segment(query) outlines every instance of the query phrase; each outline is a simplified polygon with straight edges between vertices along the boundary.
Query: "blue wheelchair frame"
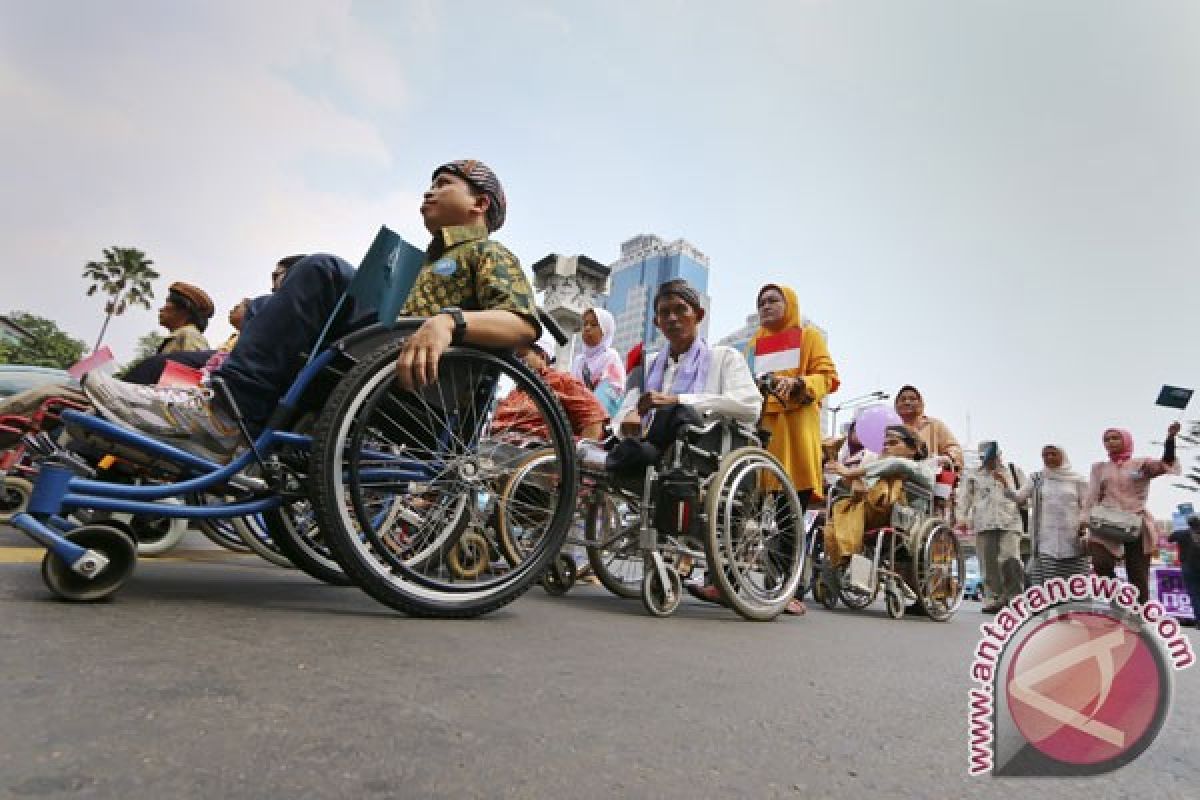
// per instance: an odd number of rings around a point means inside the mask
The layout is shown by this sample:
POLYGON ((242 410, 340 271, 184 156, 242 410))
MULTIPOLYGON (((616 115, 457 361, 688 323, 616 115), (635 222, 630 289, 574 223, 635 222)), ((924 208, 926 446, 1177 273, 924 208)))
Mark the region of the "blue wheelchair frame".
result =
MULTIPOLYGON (((189 519, 232 519, 282 508, 285 499, 274 487, 266 486, 271 495, 254 500, 189 506, 154 501, 203 493, 228 483, 251 464, 267 457, 280 445, 310 451, 313 437, 277 428, 292 422, 309 387, 340 353, 354 358, 348 348, 369 333, 397 328, 398 312, 422 263, 423 254, 383 226, 317 338, 307 360, 252 447, 224 466, 100 417, 70 410, 63 412, 63 420, 115 442, 173 462, 197 475, 182 481, 153 485, 131 486, 78 477, 71 467, 44 461, 34 485, 27 511, 14 516, 11 523, 80 574, 87 574, 87 549, 63 536, 79 526, 65 518, 64 511, 78 508, 189 519), (377 309, 379 318, 394 321, 356 330, 338 342, 323 347, 349 301, 364 301, 377 309)), ((436 450, 430 463, 368 450, 362 453, 391 462, 359 473, 360 478, 415 482, 430 481, 441 469, 436 453, 449 451, 452 431, 439 432, 436 450)), ((551 317, 540 312, 541 321, 561 345, 568 339, 551 317)))
MULTIPOLYGON (((69 467, 45 463, 36 480, 27 511, 14 516, 12 524, 68 564, 77 564, 88 551, 61 534, 77 527, 63 516, 64 511, 78 508, 192 519, 231 519, 282 507, 284 498, 277 493, 257 500, 191 506, 153 501, 202 493, 227 483, 262 455, 267 456, 276 446, 284 445, 306 450, 311 448, 312 437, 267 426, 256 439, 254 449, 248 449, 227 465, 221 465, 134 430, 85 413, 66 410, 64 420, 109 439, 170 460, 200 474, 184 481, 154 485, 132 486, 78 477, 69 467)), ((311 383, 335 358, 339 350, 332 346, 309 360, 279 404, 284 409, 295 409, 311 383)), ((427 464, 389 454, 376 454, 394 460, 394 466, 370 471, 369 476, 404 481, 424 481, 436 474, 438 464, 427 464)))

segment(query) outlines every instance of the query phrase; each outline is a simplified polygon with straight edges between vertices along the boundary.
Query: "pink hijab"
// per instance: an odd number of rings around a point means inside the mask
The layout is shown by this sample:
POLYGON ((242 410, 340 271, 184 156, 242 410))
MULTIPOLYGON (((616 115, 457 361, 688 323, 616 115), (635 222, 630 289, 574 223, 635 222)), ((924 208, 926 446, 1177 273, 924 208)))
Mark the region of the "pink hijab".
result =
POLYGON ((1109 433, 1115 432, 1119 434, 1122 438, 1123 445, 1121 450, 1114 454, 1110 454, 1110 460, 1114 463, 1119 465, 1131 459, 1133 451, 1133 439, 1132 435, 1128 430, 1115 428, 1109 428, 1104 431, 1102 438, 1107 437, 1109 433))

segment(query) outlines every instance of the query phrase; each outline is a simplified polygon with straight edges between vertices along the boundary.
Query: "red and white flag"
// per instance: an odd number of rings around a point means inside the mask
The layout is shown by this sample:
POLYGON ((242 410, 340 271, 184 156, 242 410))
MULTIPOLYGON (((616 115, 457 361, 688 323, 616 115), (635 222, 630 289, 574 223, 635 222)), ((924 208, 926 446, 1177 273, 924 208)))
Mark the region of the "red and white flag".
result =
POLYGON ((755 377, 769 373, 800 368, 802 329, 793 327, 779 333, 757 339, 752 366, 755 377))

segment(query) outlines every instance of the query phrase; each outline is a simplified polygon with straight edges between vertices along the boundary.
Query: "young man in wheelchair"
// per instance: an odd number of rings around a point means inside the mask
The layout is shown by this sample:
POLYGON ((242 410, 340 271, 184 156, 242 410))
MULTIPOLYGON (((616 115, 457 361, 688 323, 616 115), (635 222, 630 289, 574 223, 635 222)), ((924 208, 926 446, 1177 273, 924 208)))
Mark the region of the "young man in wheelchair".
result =
MULTIPOLYGON (((415 389, 436 381, 440 356, 451 344, 468 343, 501 350, 530 345, 541 334, 533 292, 516 257, 503 245, 487 237, 505 223, 506 199, 501 183, 489 167, 477 160, 458 160, 437 167, 419 209, 431 237, 423 267, 400 314, 428 318, 406 341, 396 363, 396 380, 402 389, 415 389)), ((298 356, 313 346, 353 278, 354 268, 335 255, 309 255, 291 267, 277 292, 250 318, 234 350, 214 376, 224 381, 252 436, 261 430, 299 370, 298 356)), ((227 462, 240 444, 234 413, 211 389, 165 389, 128 384, 98 373, 85 377, 84 390, 103 416, 217 461, 227 462)), ((336 337, 375 321, 374 309, 357 308, 331 333, 336 337)))

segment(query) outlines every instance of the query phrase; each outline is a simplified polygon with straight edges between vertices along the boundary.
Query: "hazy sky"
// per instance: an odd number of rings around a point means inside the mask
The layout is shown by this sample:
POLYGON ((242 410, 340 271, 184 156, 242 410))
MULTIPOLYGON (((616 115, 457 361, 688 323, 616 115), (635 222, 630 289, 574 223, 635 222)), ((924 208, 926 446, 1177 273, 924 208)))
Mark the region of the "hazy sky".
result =
MULTIPOLYGON (((1041 443, 1061 442, 1079 470, 1101 457, 1100 432, 1111 423, 1129 427, 1145 455, 1173 416, 1152 404, 1160 384, 1200 385, 1193 313, 1200 234, 1200 4, 1185 2, 696 2, 303 2, 0 2, 0 237, 7 259, 1 312, 19 309, 50 317, 89 342, 101 324, 101 303, 83 296, 82 266, 111 244, 144 248, 165 277, 203 284, 220 307, 209 338, 227 334, 224 313, 239 297, 264 292, 276 257, 297 251, 332 251, 356 261, 381 222, 423 244, 417 206, 432 166, 455 157, 479 157, 495 167, 509 193, 509 221, 499 235, 528 264, 553 251, 615 261, 621 240, 642 232, 689 239, 712 258, 713 331, 717 336, 742 324, 761 282, 782 281, 797 287, 806 312, 826 329, 843 379, 842 398, 913 382, 966 445, 994 436, 1023 467, 1036 467, 1041 443)), ((114 322, 110 341, 123 359, 155 324, 154 312, 138 310, 114 322)), ((1161 478, 1151 498, 1159 514, 1185 496, 1161 478)))

